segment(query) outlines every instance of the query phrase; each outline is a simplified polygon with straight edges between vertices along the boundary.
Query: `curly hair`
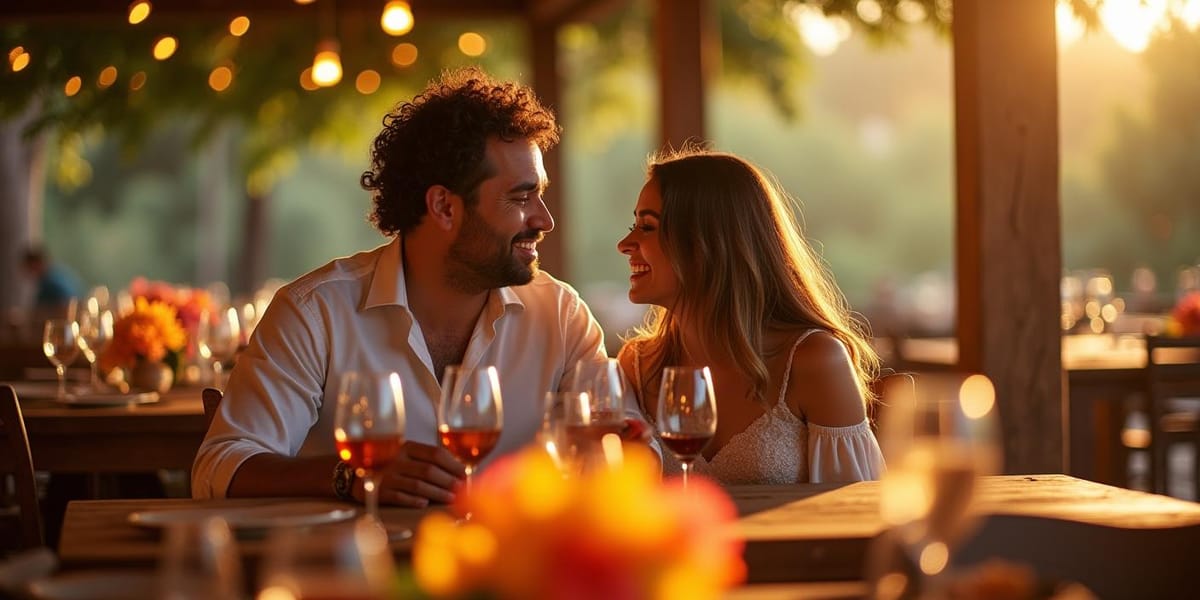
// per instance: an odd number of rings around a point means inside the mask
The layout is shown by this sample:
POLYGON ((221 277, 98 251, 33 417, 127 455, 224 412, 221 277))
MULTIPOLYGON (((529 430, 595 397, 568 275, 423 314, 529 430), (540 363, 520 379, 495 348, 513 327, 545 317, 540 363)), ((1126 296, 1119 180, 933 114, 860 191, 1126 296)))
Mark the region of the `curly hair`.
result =
POLYGON ((426 212, 425 195, 430 186, 441 185, 464 197, 468 207, 477 202, 477 186, 492 174, 485 158, 486 141, 493 136, 506 141, 527 138, 545 152, 558 142, 560 129, 552 112, 540 104, 532 90, 526 86, 510 82, 498 82, 474 66, 444 73, 410 101, 401 103, 383 118, 383 129, 373 142, 371 152, 372 168, 361 175, 360 183, 364 189, 373 192, 373 209, 369 220, 385 235, 403 235, 417 226, 426 212))

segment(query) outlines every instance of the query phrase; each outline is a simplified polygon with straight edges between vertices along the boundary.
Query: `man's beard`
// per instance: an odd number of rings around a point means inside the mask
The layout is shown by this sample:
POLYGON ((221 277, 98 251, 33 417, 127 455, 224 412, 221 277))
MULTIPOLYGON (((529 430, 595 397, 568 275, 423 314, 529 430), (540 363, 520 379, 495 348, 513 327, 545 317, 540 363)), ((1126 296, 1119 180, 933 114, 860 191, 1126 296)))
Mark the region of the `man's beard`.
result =
POLYGON ((467 210, 461 230, 450 248, 448 256, 447 275, 449 284, 456 289, 471 293, 508 286, 528 284, 538 270, 538 259, 527 265, 513 255, 513 243, 519 240, 538 240, 541 236, 540 232, 533 230, 526 231, 512 238, 506 238, 492 229, 472 208, 467 210))

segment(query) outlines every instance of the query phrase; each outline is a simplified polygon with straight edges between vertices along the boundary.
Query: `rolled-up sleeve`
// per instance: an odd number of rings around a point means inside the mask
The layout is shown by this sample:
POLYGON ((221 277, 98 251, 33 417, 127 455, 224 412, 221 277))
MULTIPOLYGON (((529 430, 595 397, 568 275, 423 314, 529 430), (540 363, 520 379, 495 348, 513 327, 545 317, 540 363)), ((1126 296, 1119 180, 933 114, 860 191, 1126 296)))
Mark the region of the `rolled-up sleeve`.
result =
POLYGON ((877 440, 866 420, 858 424, 844 427, 827 427, 811 423, 808 424, 808 443, 809 483, 831 482, 847 482, 879 479, 886 469, 883 457, 877 440))
POLYGON ((295 456, 318 418, 322 401, 329 340, 312 305, 298 302, 295 289, 285 287, 278 292, 266 311, 246 349, 240 354, 225 391, 225 395, 196 457, 192 472, 192 493, 195 498, 223 498, 239 467, 250 457, 263 453, 295 456))

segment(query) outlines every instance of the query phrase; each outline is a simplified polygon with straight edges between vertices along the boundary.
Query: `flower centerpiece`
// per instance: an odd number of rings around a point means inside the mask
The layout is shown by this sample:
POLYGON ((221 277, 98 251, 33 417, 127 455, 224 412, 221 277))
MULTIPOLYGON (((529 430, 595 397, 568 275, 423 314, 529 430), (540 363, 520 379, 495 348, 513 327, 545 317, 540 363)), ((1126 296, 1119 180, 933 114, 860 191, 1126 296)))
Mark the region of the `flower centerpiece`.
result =
POLYGON ((438 598, 594 598, 598 599, 671 598, 719 598, 725 589, 744 580, 745 566, 741 557, 743 542, 736 532, 736 507, 719 487, 705 480, 693 480, 686 490, 677 480, 661 481, 657 462, 644 446, 629 445, 619 467, 597 469, 577 478, 564 479, 549 455, 536 447, 498 462, 478 477, 471 494, 458 494, 454 510, 471 518, 460 523, 444 513, 429 514, 418 526, 413 562, 417 586, 425 593, 438 598))
POLYGON ((163 363, 166 359, 177 356, 186 344, 186 335, 177 318, 176 308, 168 304, 139 297, 134 302, 133 310, 117 319, 113 326, 113 337, 99 358, 100 369, 106 373, 120 367, 127 371, 126 381, 135 387, 165 392, 171 385, 173 378, 173 369, 163 363))
POLYGON ((1176 336, 1200 336, 1200 291, 1192 291, 1181 297, 1173 309, 1170 316, 1167 329, 1168 334, 1176 336))

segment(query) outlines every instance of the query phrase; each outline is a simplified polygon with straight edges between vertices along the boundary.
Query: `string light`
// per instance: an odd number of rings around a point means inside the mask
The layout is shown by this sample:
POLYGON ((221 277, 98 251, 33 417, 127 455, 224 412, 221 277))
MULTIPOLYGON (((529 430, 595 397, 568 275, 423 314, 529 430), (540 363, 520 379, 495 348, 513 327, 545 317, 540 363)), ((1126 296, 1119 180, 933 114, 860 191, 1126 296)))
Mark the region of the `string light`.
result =
POLYGON ((156 41, 153 48, 153 54, 154 58, 161 61, 170 58, 175 52, 177 48, 177 40, 171 36, 163 36, 156 41))
POLYGON ((418 56, 418 48, 413 44, 407 43, 401 43, 395 46, 391 55, 392 62, 397 66, 402 67, 406 67, 414 64, 418 56))
POLYGON ((248 30, 250 26, 250 19, 245 16, 237 16, 230 22, 229 27, 230 34, 236 37, 239 37, 245 34, 248 30))
POLYGON ((102 90, 114 84, 118 75, 118 69, 114 66, 111 65, 104 68, 100 73, 98 77, 97 84, 102 90))
POLYGON ((128 16, 128 22, 134 26, 144 21, 149 15, 152 9, 151 3, 146 0, 136 0, 129 5, 128 16))
POLYGON ((301 5, 307 5, 312 3, 316 0, 294 0, 296 4, 301 5))
POLYGON ((77 94, 80 90, 82 86, 82 79, 78 76, 71 76, 66 83, 64 87, 64 92, 67 97, 71 97, 77 94))
POLYGON ((130 83, 130 89, 134 91, 140 90, 145 85, 147 77, 145 71, 138 71, 131 76, 130 83))
POLYGON ((473 32, 466 32, 459 36, 458 42, 458 46, 461 52, 467 56, 476 57, 482 55, 486 50, 487 45, 485 40, 480 34, 473 32))
POLYGON ((322 87, 330 87, 336 85, 342 79, 342 68, 339 53, 339 46, 336 41, 329 39, 318 44, 311 72, 313 82, 322 87))
POLYGON ((414 18, 412 14, 410 5, 406 2, 402 0, 392 0, 386 4, 381 17, 381 27, 387 33, 394 36, 404 35, 412 30, 414 25, 414 18))
POLYGON ((363 95, 369 95, 377 91, 381 83, 381 77, 379 73, 371 69, 367 69, 359 73, 355 81, 356 90, 363 95))

